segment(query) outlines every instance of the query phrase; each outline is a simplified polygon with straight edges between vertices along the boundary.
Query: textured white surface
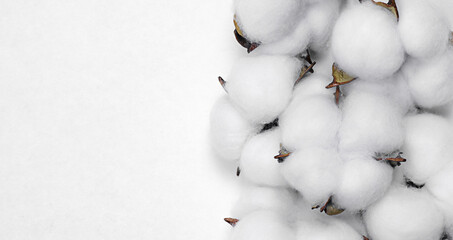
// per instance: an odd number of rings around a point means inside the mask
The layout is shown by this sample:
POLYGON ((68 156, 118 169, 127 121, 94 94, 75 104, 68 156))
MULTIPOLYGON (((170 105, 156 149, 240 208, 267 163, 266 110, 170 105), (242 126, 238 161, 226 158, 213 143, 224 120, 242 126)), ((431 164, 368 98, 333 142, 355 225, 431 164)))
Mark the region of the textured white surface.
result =
POLYGON ((25 1, 0 1, 0 226, 0 239, 222 239, 230 228, 223 220, 229 213, 233 202, 238 196, 234 183, 236 166, 226 166, 215 160, 208 147, 209 112, 216 99, 224 93, 217 81, 217 75, 226 75, 242 49, 235 41, 233 34, 231 1, 144 1, 135 0, 25 1))

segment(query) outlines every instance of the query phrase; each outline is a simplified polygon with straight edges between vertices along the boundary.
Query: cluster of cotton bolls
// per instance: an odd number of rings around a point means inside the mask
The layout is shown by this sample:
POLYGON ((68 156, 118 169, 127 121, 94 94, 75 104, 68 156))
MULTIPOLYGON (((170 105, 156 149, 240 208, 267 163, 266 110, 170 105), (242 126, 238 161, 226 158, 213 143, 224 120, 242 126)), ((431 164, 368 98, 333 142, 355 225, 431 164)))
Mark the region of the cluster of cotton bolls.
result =
POLYGON ((218 79, 226 93, 215 104, 211 113, 211 143, 219 157, 237 164, 237 174, 243 187, 241 195, 232 212, 232 217, 224 219, 233 226, 231 239, 236 240, 302 240, 357 239, 390 240, 394 239, 427 240, 450 239, 453 235, 453 135, 452 117, 449 110, 453 105, 453 62, 452 27, 445 16, 433 5, 434 0, 392 0, 385 2, 368 0, 235 0, 234 33, 238 43, 247 49, 248 54, 237 61, 228 77, 218 79))

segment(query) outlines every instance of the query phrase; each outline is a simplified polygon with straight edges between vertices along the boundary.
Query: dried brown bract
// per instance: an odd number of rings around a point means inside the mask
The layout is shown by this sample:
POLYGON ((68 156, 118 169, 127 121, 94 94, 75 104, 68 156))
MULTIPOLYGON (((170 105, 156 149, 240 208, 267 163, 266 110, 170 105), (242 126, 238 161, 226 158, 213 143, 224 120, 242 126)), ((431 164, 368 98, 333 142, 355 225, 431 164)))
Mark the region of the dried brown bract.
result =
POLYGON ((348 74, 338 67, 336 63, 335 62, 332 66, 332 71, 333 81, 325 88, 330 88, 335 87, 349 83, 356 79, 356 77, 353 77, 348 74))
POLYGON ((372 0, 372 2, 379 6, 381 6, 387 9, 392 12, 395 16, 398 22, 399 18, 399 15, 397 6, 395 0, 389 0, 388 3, 378 2, 377 2, 374 0, 372 0))
POLYGON ((224 218, 224 221, 231 225, 233 228, 239 220, 234 218, 224 218))

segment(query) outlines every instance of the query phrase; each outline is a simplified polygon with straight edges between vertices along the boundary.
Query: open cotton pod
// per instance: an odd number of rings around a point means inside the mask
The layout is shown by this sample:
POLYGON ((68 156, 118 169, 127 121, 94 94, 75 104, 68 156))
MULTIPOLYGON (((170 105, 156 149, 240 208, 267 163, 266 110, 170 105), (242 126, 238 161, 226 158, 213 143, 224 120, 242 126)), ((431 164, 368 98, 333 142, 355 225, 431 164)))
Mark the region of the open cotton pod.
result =
POLYGON ((390 76, 396 72, 404 62, 405 54, 397 29, 397 19, 391 12, 386 9, 371 2, 363 2, 362 4, 354 5, 350 5, 342 12, 335 25, 332 35, 332 52, 335 60, 339 67, 352 76, 367 80, 379 80, 390 76))
POLYGON ((239 60, 232 69, 232 73, 226 81, 225 88, 232 101, 241 111, 246 118, 255 123, 259 123, 263 124, 271 122, 285 109, 291 99, 294 83, 298 78, 301 68, 301 62, 296 58, 284 56, 264 56, 246 57, 239 60))
POLYGON ((405 142, 402 150, 408 160, 401 168, 405 176, 409 178, 416 184, 423 184, 431 177, 443 169, 446 164, 452 162, 453 158, 453 151, 452 147, 453 141, 453 133, 451 123, 443 117, 426 113, 410 116, 405 119, 405 142))
POLYGON ((272 211, 261 210, 252 213, 239 220, 236 224, 234 228, 230 239, 234 240, 295 240, 295 235, 294 230, 290 228, 285 216, 272 211))
POLYGON ((449 40, 449 36, 450 30, 442 14, 435 10, 429 1, 423 0, 397 0, 400 19, 398 25, 398 29, 404 48, 409 55, 416 58, 429 58, 442 53, 446 50, 449 40))
POLYGON ((302 148, 294 152, 281 163, 280 162, 282 174, 291 186, 300 192, 303 197, 311 206, 324 204, 329 198, 338 186, 339 178, 341 171, 341 162, 334 148, 328 149, 312 147, 307 148, 302 148))
POLYGON ((300 95, 294 97, 291 103, 281 116, 279 122, 282 133, 282 143, 285 148, 290 151, 312 147, 328 147, 332 148, 336 147, 338 141, 337 134, 341 121, 341 113, 333 100, 332 102, 332 96, 324 95, 318 94, 320 95, 313 95, 305 98, 300 95))
POLYGON ((235 0, 234 6, 235 14, 235 20, 243 36, 251 42, 268 43, 274 42, 289 34, 294 28, 301 14, 304 10, 305 1, 299 0, 235 0))
POLYGON ((416 104, 425 108, 431 108, 445 105, 453 100, 453 51, 451 49, 443 53, 432 58, 424 60, 410 59, 407 62, 403 67, 403 72, 407 80, 410 91, 416 104))
POLYGON ((295 191, 284 188, 265 187, 253 186, 248 186, 242 189, 240 197, 232 211, 232 216, 240 219, 249 214, 256 211, 261 210, 271 210, 288 216, 295 206, 295 203, 297 198, 297 194, 295 191))
POLYGON ((389 187, 392 180, 392 169, 390 165, 384 162, 375 160, 373 157, 360 154, 355 155, 354 157, 352 153, 349 158, 344 160, 341 178, 340 177, 339 185, 334 194, 333 200, 335 204, 349 211, 357 211, 365 209, 370 205, 382 197, 389 187))
POLYGON ((257 185, 272 186, 288 186, 286 181, 280 172, 280 167, 278 162, 273 158, 280 149, 280 138, 281 134, 280 129, 276 128, 257 135, 249 139, 245 145, 242 152, 239 164, 241 171, 241 177, 257 185))
POLYGON ((432 240, 439 240, 444 230, 444 224, 443 217, 441 212, 434 203, 433 198, 425 191, 402 187, 394 187, 386 193, 384 197, 367 209, 364 215, 364 219, 371 239, 376 240, 432 240))
POLYGON ((221 158, 228 160, 239 160, 242 149, 249 136, 258 130, 245 119, 231 103, 227 96, 224 96, 217 100, 210 114, 210 139, 213 148, 221 158))
POLYGON ((344 222, 336 219, 330 218, 331 219, 316 220, 314 219, 310 221, 300 221, 296 223, 296 239, 299 240, 363 240, 362 234, 360 234, 353 228, 344 222))

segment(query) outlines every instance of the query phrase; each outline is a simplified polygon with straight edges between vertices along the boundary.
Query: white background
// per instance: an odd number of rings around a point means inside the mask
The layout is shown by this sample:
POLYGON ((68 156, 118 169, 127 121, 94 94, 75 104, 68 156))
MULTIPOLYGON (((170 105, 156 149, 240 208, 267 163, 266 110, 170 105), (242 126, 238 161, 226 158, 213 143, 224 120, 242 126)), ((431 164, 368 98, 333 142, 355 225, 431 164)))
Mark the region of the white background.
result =
POLYGON ((222 219, 228 216, 232 203, 237 197, 235 185, 235 166, 222 164, 211 155, 207 136, 210 110, 216 98, 225 93, 217 82, 217 75, 227 75, 234 60, 245 51, 234 41, 231 2, 223 0, 169 1, 145 0, 74 0, 0 0, 0 239, 224 239, 230 227, 222 219))
POLYGON ((233 61, 246 53, 235 41, 233 35, 231 0, 156 1, 150 0, 0 0, 0 239, 222 239, 226 238, 229 227, 222 219, 228 216, 231 207, 238 194, 235 175, 235 166, 219 162, 210 152, 207 133, 209 112, 216 98, 224 94, 217 81, 217 75, 227 76, 233 61))

